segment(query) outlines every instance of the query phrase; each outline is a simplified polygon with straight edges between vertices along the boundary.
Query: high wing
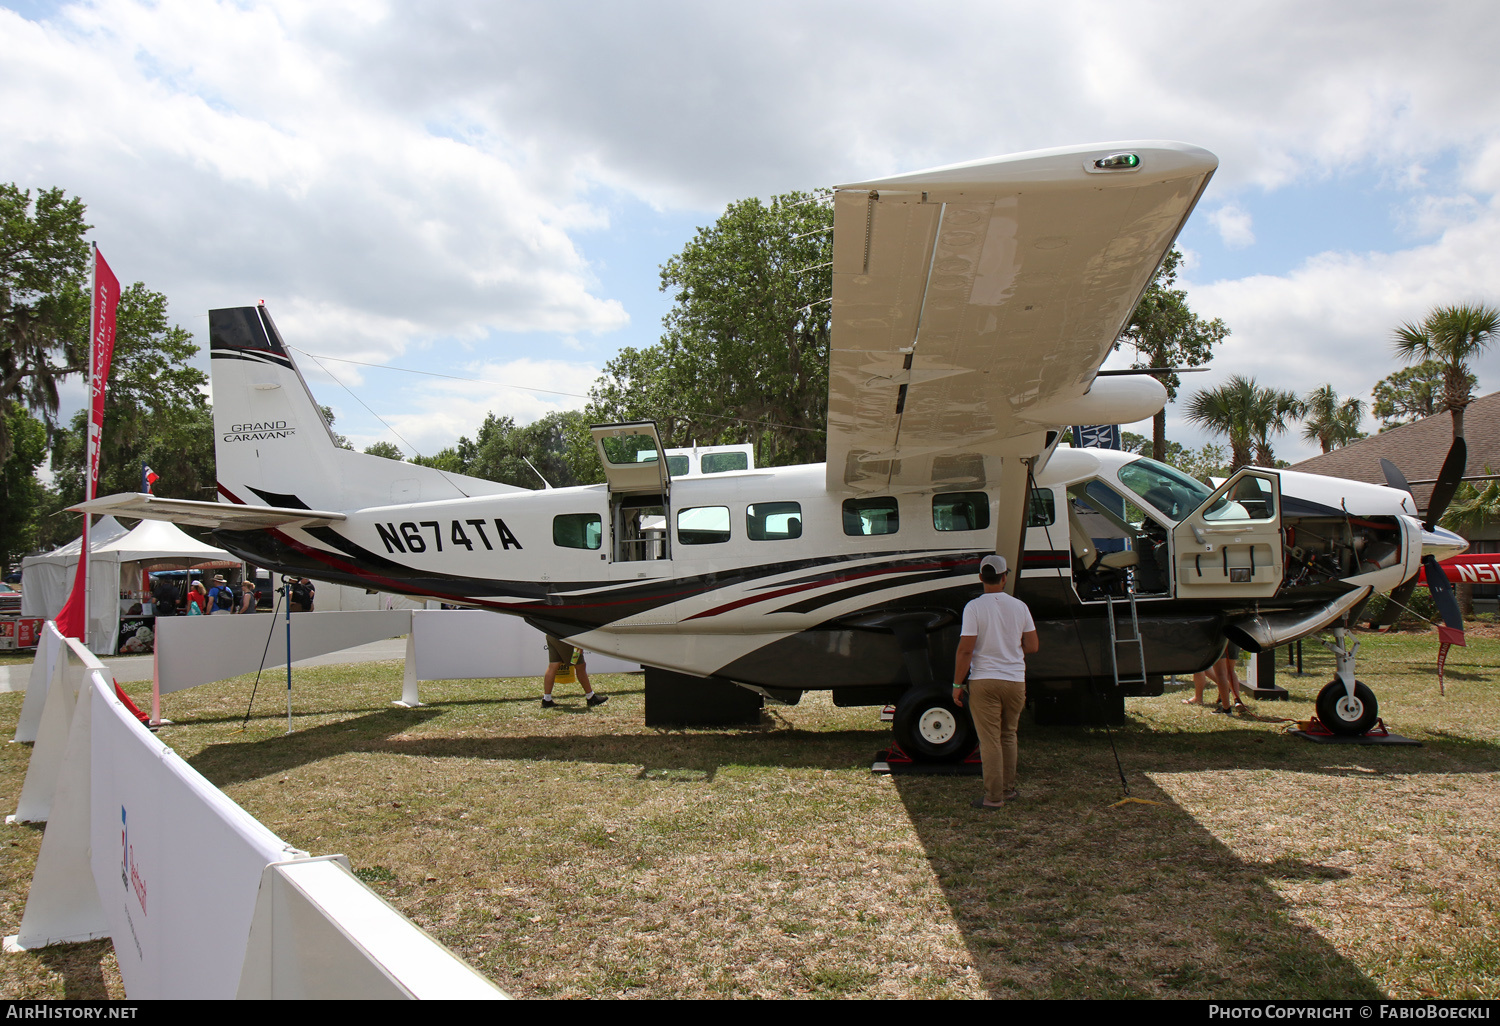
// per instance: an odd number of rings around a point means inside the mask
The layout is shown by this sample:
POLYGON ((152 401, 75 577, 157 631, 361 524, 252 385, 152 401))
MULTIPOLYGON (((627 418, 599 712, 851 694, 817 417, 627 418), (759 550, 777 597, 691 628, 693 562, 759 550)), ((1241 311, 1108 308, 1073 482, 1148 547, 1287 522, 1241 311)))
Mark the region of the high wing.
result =
POLYGON ((833 312, 828 415, 827 483, 830 490, 859 493, 986 486, 1000 480, 1003 463, 1045 453, 1048 429, 1074 423, 1128 423, 1154 414, 1166 400, 1162 387, 1150 377, 1094 377, 1217 165, 1212 153, 1180 142, 1137 142, 1037 151, 839 187, 835 193, 833 312))
POLYGON ((346 520, 342 513, 305 509, 244 505, 157 497, 148 493, 118 493, 68 507, 69 511, 161 520, 201 527, 240 531, 248 531, 279 527, 321 527, 346 520))

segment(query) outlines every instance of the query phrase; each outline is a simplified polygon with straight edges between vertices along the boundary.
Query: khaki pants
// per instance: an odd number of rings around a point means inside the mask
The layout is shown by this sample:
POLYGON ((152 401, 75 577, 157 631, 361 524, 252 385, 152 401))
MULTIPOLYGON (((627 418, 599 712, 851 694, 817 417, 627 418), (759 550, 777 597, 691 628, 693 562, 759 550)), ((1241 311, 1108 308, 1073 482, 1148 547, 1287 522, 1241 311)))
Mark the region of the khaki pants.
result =
POLYGON ((1025 701, 1025 683, 992 679, 970 679, 969 684, 969 708, 980 739, 986 800, 992 803, 1004 802, 1006 794, 1015 788, 1018 751, 1017 729, 1025 701))

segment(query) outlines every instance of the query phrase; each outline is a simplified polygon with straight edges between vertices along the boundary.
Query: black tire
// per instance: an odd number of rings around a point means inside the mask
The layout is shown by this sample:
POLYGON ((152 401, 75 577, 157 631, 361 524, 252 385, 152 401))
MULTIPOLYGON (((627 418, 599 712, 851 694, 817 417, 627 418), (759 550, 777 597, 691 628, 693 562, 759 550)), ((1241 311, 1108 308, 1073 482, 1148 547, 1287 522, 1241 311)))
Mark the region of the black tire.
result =
POLYGON ((1378 717, 1378 705, 1373 691, 1361 682, 1356 681, 1353 699, 1349 699, 1345 685, 1336 678, 1321 690, 1316 701, 1316 709, 1319 720, 1333 733, 1352 736, 1364 734, 1376 724, 1378 717))
POLYGON ((953 703, 951 689, 926 689, 910 688, 897 701, 893 724, 894 736, 900 748, 915 760, 931 762, 951 762, 961 760, 973 749, 975 733, 968 710, 953 703))

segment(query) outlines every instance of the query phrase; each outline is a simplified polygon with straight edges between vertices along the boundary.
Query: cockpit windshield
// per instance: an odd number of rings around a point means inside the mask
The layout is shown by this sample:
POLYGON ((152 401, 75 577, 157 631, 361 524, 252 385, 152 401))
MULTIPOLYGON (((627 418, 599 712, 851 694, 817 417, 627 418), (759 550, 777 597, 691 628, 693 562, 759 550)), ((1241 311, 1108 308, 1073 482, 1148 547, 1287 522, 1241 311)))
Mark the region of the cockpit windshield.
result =
POLYGON ((1180 521, 1201 505, 1211 492, 1209 487, 1178 470, 1149 458, 1142 457, 1121 467, 1118 472, 1120 482, 1147 502, 1174 521, 1180 521))

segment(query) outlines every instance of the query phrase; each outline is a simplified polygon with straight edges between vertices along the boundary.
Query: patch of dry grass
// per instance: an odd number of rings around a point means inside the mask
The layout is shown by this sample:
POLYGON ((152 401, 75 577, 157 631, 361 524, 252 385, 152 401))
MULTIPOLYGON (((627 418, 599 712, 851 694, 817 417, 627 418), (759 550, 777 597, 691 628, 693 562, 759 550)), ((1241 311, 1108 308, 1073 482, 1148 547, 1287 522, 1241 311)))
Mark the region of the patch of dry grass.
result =
MULTIPOLYGON (((602 677, 613 702, 591 712, 573 695, 554 713, 536 708, 537 681, 449 682, 424 686, 425 709, 389 709, 401 686, 398 663, 298 671, 294 735, 285 736, 284 691, 264 681, 248 731, 236 734, 251 686, 243 680, 168 696, 166 741, 285 839, 315 853, 344 852, 371 886, 505 988, 520 996, 1031 996, 1333 997, 1497 995, 1496 879, 1500 641, 1480 640, 1451 657, 1448 698, 1436 696, 1430 638, 1408 636, 1367 640, 1360 667, 1394 729, 1425 741, 1423 749, 1320 746, 1283 735, 1277 716, 1309 717, 1312 697, 1331 672, 1309 646, 1309 679, 1282 678, 1297 698, 1238 719, 1180 705, 1181 692, 1130 702, 1131 723, 1112 733, 1135 795, 1163 804, 1112 807, 1120 788, 1104 730, 1022 727, 1022 801, 997 813, 972 810, 973 777, 872 777, 868 763, 890 737, 872 709, 837 710, 822 694, 768 713, 759 729, 665 731, 643 726, 640 676, 602 677)), ((0 960, 0 988, 8 995, 57 994, 114 971, 107 945, 78 948, 84 968, 65 971, 29 954, 0 960)), ((6 933, 15 932, 40 832, 11 826, 0 910, 6 933)), ((7 745, 0 782, 13 807, 26 747, 7 745)), ((0 696, 0 729, 12 729, 21 696, 0 696)))

